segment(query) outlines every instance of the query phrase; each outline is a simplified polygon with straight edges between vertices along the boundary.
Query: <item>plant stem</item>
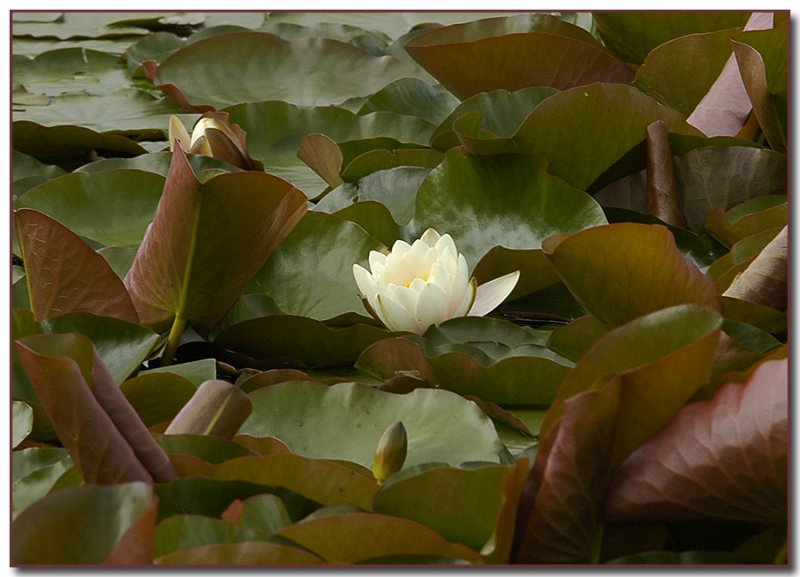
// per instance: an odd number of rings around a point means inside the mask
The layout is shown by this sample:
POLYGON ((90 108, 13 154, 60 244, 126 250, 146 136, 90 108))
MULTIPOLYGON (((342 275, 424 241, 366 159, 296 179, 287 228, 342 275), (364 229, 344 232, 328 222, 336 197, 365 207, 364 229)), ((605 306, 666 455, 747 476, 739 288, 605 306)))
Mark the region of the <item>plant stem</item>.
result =
POLYGON ((161 366, 167 366, 172 364, 173 360, 186 324, 186 318, 180 315, 176 315, 173 322, 171 329, 168 336, 166 346, 162 355, 161 366))

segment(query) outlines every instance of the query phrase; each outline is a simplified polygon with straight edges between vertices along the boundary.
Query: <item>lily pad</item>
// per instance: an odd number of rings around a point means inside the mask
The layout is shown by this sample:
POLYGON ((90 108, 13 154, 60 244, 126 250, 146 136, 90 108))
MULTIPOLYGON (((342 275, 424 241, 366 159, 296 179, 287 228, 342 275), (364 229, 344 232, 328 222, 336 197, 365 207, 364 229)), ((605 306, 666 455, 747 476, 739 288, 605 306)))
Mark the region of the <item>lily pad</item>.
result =
POLYGON ((693 303, 708 306, 718 310, 720 306, 713 283, 694 266, 685 260, 675 246, 673 236, 664 226, 631 223, 618 223, 583 231, 570 236, 551 237, 545 244, 545 253, 572 293, 588 312, 609 327, 619 326, 645 314, 682 303, 693 303))
POLYGON ((475 405, 448 391, 420 389, 404 395, 385 393, 364 385, 346 383, 330 386, 314 383, 282 383, 250 393, 254 408, 253 413, 242 427, 241 432, 254 435, 272 435, 284 441, 294 453, 313 457, 345 459, 370 468, 378 440, 385 429, 398 419, 404 422, 408 436, 408 452, 406 466, 433 461, 454 464, 475 460, 497 462, 501 444, 490 420, 475 405))
POLYGON ((680 113, 664 106, 635 88, 626 85, 598 83, 563 91, 546 99, 529 114, 514 136, 520 151, 540 155, 549 161, 549 171, 579 189, 584 190, 598 177, 631 149, 645 139, 646 129, 653 121, 662 120, 671 133, 701 136, 700 132, 688 124, 680 113), (603 114, 597 114, 596 110, 603 110, 603 114))
POLYGON ((112 553, 120 540, 124 539, 126 532, 144 517, 154 526, 155 502, 151 486, 146 483, 136 482, 105 487, 89 485, 65 489, 48 496, 28 507, 15 521, 12 528, 13 543, 10 560, 16 565, 46 564, 53 565, 80 564, 96 565, 104 562, 112 553), (115 515, 108 515, 107 511, 115 511, 115 515))
POLYGON ((513 90, 533 86, 550 86, 560 90, 597 82, 612 82, 629 83, 633 78, 633 71, 612 53, 603 47, 587 32, 554 16, 542 14, 526 14, 506 18, 482 20, 477 22, 435 29, 417 36, 405 45, 406 51, 445 86, 461 99, 498 89, 513 90))
POLYGON ((39 210, 58 220, 73 232, 96 241, 105 246, 137 245, 141 242, 146 228, 152 220, 164 186, 164 178, 153 173, 136 170, 109 170, 95 174, 73 173, 48 181, 28 192, 19 199, 20 206, 39 210))
POLYGON ((73 464, 71 457, 65 449, 53 447, 33 447, 12 452, 11 457, 12 483, 12 514, 14 518, 32 504, 47 495, 57 481, 73 464))
POLYGON ((105 52, 78 48, 68 48, 44 52, 33 58, 22 56, 15 56, 12 62, 14 81, 23 85, 28 89, 51 96, 59 96, 67 94, 107 95, 130 85, 125 62, 120 58, 105 52))
POLYGON ((433 86, 417 78, 402 78, 389 84, 384 88, 369 97, 359 110, 358 114, 362 115, 378 111, 388 111, 422 118, 435 125, 442 121, 458 104, 458 100, 438 84, 433 86))
POLYGON ((418 72, 406 64, 391 57, 373 57, 348 44, 324 38, 285 40, 278 36, 259 32, 236 32, 214 36, 191 44, 171 54, 157 67, 157 84, 183 104, 222 107, 244 102, 278 100, 306 106, 339 105, 350 97, 370 95, 398 78, 419 76, 418 72), (302 86, 296 82, 298 77, 304 78, 302 86))
POLYGON ((415 143, 417 147, 425 146, 434 128, 432 124, 420 118, 386 111, 379 111, 364 115, 358 115, 343 108, 331 106, 319 107, 300 107, 287 102, 269 101, 240 104, 225 109, 230 115, 230 122, 238 124, 248 133, 248 145, 251 156, 264 163, 266 171, 280 176, 293 183, 312 197, 326 188, 327 184, 310 168, 297 158, 298 147, 303 137, 315 133, 322 133, 337 143, 357 139, 373 137, 390 137, 402 142, 415 143))
POLYGON ((356 313, 367 316, 352 274, 353 263, 366 265, 371 250, 380 250, 383 246, 353 223, 319 212, 308 212, 298 223, 294 229, 252 279, 245 290, 249 293, 267 293, 284 314, 302 316, 320 320, 328 320, 347 313, 356 313))
POLYGON ((666 11, 623 11, 621 12, 597 12, 593 14, 598 31, 607 46, 629 62, 641 64, 652 50, 672 39, 691 34, 709 32, 736 27, 744 27, 751 12, 721 11, 694 12, 666 11))
MULTIPOLYGON (((726 209, 751 198, 759 196, 785 194, 787 190, 785 155, 771 150, 739 146, 709 146, 695 149, 674 157, 674 172, 682 200, 681 209, 688 228, 695 232, 703 232, 705 219, 713 209, 720 206, 726 209)), ((646 171, 641 171, 607 186, 594 196, 602 205, 630 209, 640 212, 647 212, 646 171)))
POLYGON ((106 135, 87 128, 72 125, 46 126, 26 120, 17 120, 12 123, 12 137, 15 149, 36 158, 42 162, 59 166, 66 170, 72 170, 92 160, 94 155, 131 157, 148 152, 141 145, 123 136, 115 135, 106 135))
POLYGON ((509 405, 548 405, 553 399, 557 388, 572 366, 571 362, 543 346, 547 336, 495 319, 465 317, 451 320, 427 331, 423 337, 398 337, 380 341, 366 349, 358 359, 357 367, 385 380, 401 374, 415 374, 432 385, 464 395, 474 395, 485 401, 509 405))
MULTIPOLYGON (((417 204, 412 227, 420 232, 429 227, 452 236, 459 251, 463 254, 472 269, 497 245, 514 252, 502 256, 517 262, 504 267, 523 271, 519 283, 529 293, 554 283, 553 275, 538 276, 526 265, 532 251, 538 251, 544 239, 558 232, 576 231, 606 223, 602 211, 590 196, 551 176, 542 160, 522 155, 510 155, 494 157, 470 157, 457 149, 446 153, 444 162, 429 174, 417 193, 417 204)), ((522 296, 518 289, 511 298, 522 296)))
POLYGON ((672 107, 688 117, 706 94, 717 79, 732 52, 731 39, 741 29, 729 28, 715 32, 686 35, 661 44, 649 53, 636 73, 635 82, 637 86, 663 103, 672 107))
POLYGON ((414 520, 436 531, 447 539, 465 544, 473 549, 480 551, 492 535, 501 503, 502 483, 508 471, 508 467, 496 465, 470 469, 444 467, 423 471, 419 474, 394 481, 390 478, 381 488, 373 499, 372 507, 375 512, 414 520))
POLYGON ((349 326, 327 326, 318 320, 301 316, 275 315, 255 318, 229 326, 218 333, 214 340, 215 344, 247 355, 274 367, 297 366, 305 368, 338 367, 352 365, 361 353, 370 345, 393 334, 386 329, 368 324, 356 324, 349 326))

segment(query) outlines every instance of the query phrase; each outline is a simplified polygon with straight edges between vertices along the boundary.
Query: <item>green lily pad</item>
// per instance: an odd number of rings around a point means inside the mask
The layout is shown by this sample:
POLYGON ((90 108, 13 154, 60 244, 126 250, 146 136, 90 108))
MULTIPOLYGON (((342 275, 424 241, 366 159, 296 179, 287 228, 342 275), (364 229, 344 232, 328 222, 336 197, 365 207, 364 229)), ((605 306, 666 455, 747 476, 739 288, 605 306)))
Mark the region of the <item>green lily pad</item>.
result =
POLYGON ((35 447, 11 452, 12 482, 12 514, 14 518, 32 504, 47 495, 59 478, 72 466, 73 462, 66 449, 51 447, 35 447))
POLYGON ((186 46, 168 56, 157 68, 158 85, 173 97, 177 86, 179 102, 222 107, 245 102, 272 100, 281 100, 299 105, 314 106, 337 105, 352 97, 370 95, 396 79, 420 75, 415 69, 391 57, 372 57, 351 45, 322 38, 286 40, 274 35, 260 32, 235 32, 213 36, 186 46), (297 83, 298 76, 304 78, 302 85, 297 83))
POLYGON ((14 81, 23 85, 28 89, 51 96, 60 96, 66 94, 83 94, 105 96, 130 85, 124 60, 106 52, 76 48, 54 50, 42 53, 33 58, 22 56, 14 56, 12 65, 14 81))
POLYGON ((28 192, 19 199, 19 206, 40 210, 56 219, 75 233, 107 246, 118 245, 137 245, 141 242, 146 228, 152 220, 164 186, 164 178, 151 172, 135 170, 110 170, 94 174, 72 173, 48 181, 28 192))
POLYGON ((230 122, 238 124, 248 133, 248 146, 251 156, 264 163, 266 171, 280 176, 293 183, 313 198, 328 186, 311 168, 297 158, 298 147, 303 137, 315 133, 321 133, 338 143, 357 139, 373 137, 390 137, 402 142, 415 143, 416 147, 425 146, 434 126, 421 118, 384 111, 379 111, 364 115, 357 115, 343 108, 330 106, 318 107, 299 107, 287 102, 269 101, 240 104, 225 109, 230 115, 230 122))
POLYGON ((186 379, 173 373, 158 373, 146 372, 125 381, 120 387, 127 400, 133 407, 146 426, 150 427, 172 420, 195 393, 196 387, 186 379))
POLYGON ((389 111, 394 113, 420 117, 435 125, 441 122, 460 102, 442 87, 437 85, 433 86, 416 78, 402 78, 391 83, 368 98, 358 111, 360 115, 378 111, 389 111))
POLYGON ((228 326, 215 335, 214 343, 225 348, 239 352, 277 367, 288 366, 311 368, 350 366, 369 345, 394 334, 383 328, 367 324, 356 324, 348 326, 328 326, 317 320, 302 316, 275 315, 254 318, 228 326))
POLYGON ((64 125, 49 127, 25 120, 20 120, 12 122, 12 137, 15 149, 31 156, 47 164, 57 165, 66 170, 72 170, 93 159, 91 155, 96 154, 107 157, 115 156, 130 157, 147 152, 141 145, 123 136, 115 135, 105 135, 83 127, 71 125, 64 125))
POLYGON ((346 505, 351 504, 367 508, 378 487, 369 470, 346 462, 308 458, 294 454, 275 454, 266 456, 246 457, 229 460, 213 468, 210 474, 217 479, 246 481, 264 486, 287 489, 323 505, 346 505))
POLYGON ((682 303, 694 303, 720 309, 713 283, 694 266, 684 259, 675 245, 672 234, 665 227, 635 223, 616 223, 607 226, 597 227, 571 235, 552 237, 545 243, 545 254, 574 296, 588 312, 609 327, 619 326, 648 313, 682 303))
POLYGON ((17 447, 31 432, 33 424, 33 410, 29 405, 21 401, 12 401, 12 425, 11 429, 12 435, 12 449, 17 447))
POLYGON ((643 91, 688 117, 715 82, 732 52, 730 39, 740 30, 735 27, 715 32, 686 35, 664 43, 652 50, 636 73, 635 83, 643 91))
POLYGON ((285 314, 303 316, 319 320, 328 320, 344 314, 353 312, 367 316, 353 277, 352 268, 354 263, 366 265, 370 250, 380 250, 383 246, 353 223, 319 212, 308 212, 261 269, 255 275, 245 290, 249 293, 267 293, 285 314))
POLYGON ((745 26, 751 12, 719 11, 698 12, 694 11, 624 11, 620 12, 594 12, 593 16, 599 33, 606 45, 627 61, 640 65, 653 49, 673 39, 691 34, 709 32, 745 26))
POLYGON ((389 210, 396 223, 400 225, 406 225, 413 218, 416 202, 416 194, 421 184, 430 171, 424 168, 412 167, 401 167, 375 172, 354 182, 347 182, 336 188, 325 196, 316 206, 314 210, 331 213, 344 209, 356 203, 367 201, 375 201, 383 203, 389 210))
POLYGON ((395 241, 403 238, 403 231, 397 223, 386 205, 377 201, 360 201, 333 212, 333 216, 356 223, 371 236, 386 246, 392 246, 395 241))
POLYGON ((448 541, 434 531, 418 523, 392 516, 369 513, 354 512, 307 519, 285 528, 278 533, 280 537, 310 550, 330 563, 370 563, 386 558, 420 555, 428 555, 475 561, 480 555, 466 546, 448 541))
POLYGON ((432 385, 464 395, 474 395, 485 401, 509 405, 547 405, 552 401, 558 386, 569 371, 573 363, 544 347, 547 334, 516 326, 505 321, 476 317, 455 318, 429 330, 421 337, 399 337, 379 341, 365 350, 357 361, 357 368, 386 380, 400 374, 415 374, 432 385))
MULTIPOLYGON (((442 164, 430 173, 418 191, 416 211, 412 225, 415 230, 421 232, 428 227, 452 236, 459 251, 463 253, 470 267, 474 267, 496 246, 512 249, 514 254, 503 254, 506 268, 522 270, 520 283, 529 293, 553 283, 552 274, 539 277, 528 266, 531 251, 540 249, 542 240, 556 233, 577 230, 606 223, 602 210, 589 195, 548 174, 545 161, 521 155, 490 157, 469 156, 458 150, 450 150, 442 164)), ((521 296, 517 290, 512 298, 521 296)))
POLYGON ((156 97, 137 89, 121 89, 116 92, 99 97, 82 94, 68 94, 51 98, 49 106, 28 107, 15 113, 15 121, 31 121, 43 126, 55 128, 61 126, 76 125, 98 132, 127 136, 136 141, 152 140, 157 141, 164 140, 170 116, 175 115, 185 122, 190 123, 195 117, 167 99, 156 97))
POLYGON ((656 120, 663 120, 670 133, 701 136, 699 131, 687 124, 683 116, 675 110, 665 107, 632 86, 598 83, 564 91, 547 98, 528 115, 513 138, 520 151, 539 155, 549 160, 549 171, 582 191, 631 149, 645 139, 646 127, 656 120))
POLYGON ((207 545, 178 550, 160 557, 155 560, 156 565, 174 565, 181 566, 196 565, 231 566, 240 565, 252 567, 275 566, 281 565, 294 566, 309 566, 325 563, 321 558, 301 548, 262 541, 248 541, 240 543, 228 543, 207 545))
POLYGON ((59 167, 54 165, 45 164, 33 157, 13 149, 12 154, 12 178, 14 182, 31 177, 40 177, 48 180, 65 174, 65 171, 59 167))
POLYGON ((275 436, 285 442, 294 453, 315 457, 346 459, 370 468, 378 440, 385 429, 398 419, 404 422, 408 435, 408 452, 406 466, 433 461, 455 464, 475 460, 497 462, 501 444, 490 421, 475 405, 448 391, 419 389, 405 395, 385 393, 363 385, 348 383, 329 386, 313 383, 283 383, 252 392, 253 413, 242 427, 241 433, 275 436))
POLYGON ((550 87, 530 87, 511 92, 504 90, 481 93, 467 99, 457 106, 449 116, 440 122, 431 138, 432 146, 441 149, 446 149, 459 144, 458 136, 454 131, 454 123, 463 116, 476 112, 481 114, 479 127, 491 137, 509 138, 514 135, 528 114, 544 99, 557 93, 557 89, 550 87))
MULTIPOLYGON (((164 520, 155 527, 155 545, 154 556, 158 558, 176 552, 184 553, 188 550, 205 545, 254 541, 265 537, 264 532, 241 528, 227 521, 199 515, 176 515, 164 520)), ((158 562, 165 563, 165 559, 158 562)))
POLYGON ((587 32, 554 16, 539 14, 525 14, 506 18, 488 19, 477 22, 434 29, 417 36, 405 45, 406 51, 445 86, 461 99, 498 89, 513 90, 533 86, 550 86, 560 90, 597 82, 612 82, 629 83, 633 78, 633 71, 611 52, 604 48, 587 32), (551 58, 556 52, 560 58, 551 58), (531 66, 530 61, 535 61, 537 65, 531 66))
POLYGON ((13 540, 11 559, 15 565, 42 564, 101 564, 113 552, 119 541, 124 540, 126 532, 143 518, 154 513, 155 507, 152 487, 146 483, 136 482, 107 486, 95 486, 89 485, 65 489, 47 496, 28 507, 13 523, 11 533, 13 540), (107 511, 114 511, 115 515, 109 515, 107 511))
POLYGON ((508 467, 496 465, 472 469, 465 469, 445 467, 424 471, 417 475, 395 481, 390 478, 381 488, 373 499, 372 507, 375 512, 413 520, 434 530, 449 540, 462 543, 478 551, 484 547, 494 531, 501 503, 502 483, 508 471, 508 467))

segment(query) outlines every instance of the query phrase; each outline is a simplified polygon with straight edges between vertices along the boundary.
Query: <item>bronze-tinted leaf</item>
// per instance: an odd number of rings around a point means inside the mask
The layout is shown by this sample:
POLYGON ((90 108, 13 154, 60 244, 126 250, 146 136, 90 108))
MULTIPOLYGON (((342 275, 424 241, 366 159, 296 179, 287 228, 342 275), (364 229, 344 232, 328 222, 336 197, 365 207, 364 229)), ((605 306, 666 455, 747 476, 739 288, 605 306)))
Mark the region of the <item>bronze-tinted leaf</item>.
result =
POLYGON ((201 183, 194 174, 181 148, 174 152, 163 195, 157 209, 153 223, 147 232, 125 281, 143 324, 164 330, 174 319, 208 328, 220 320, 240 295, 245 286, 306 211, 306 197, 290 184, 276 177, 256 172, 225 173, 201 183))
POLYGON ((589 229, 575 234, 550 237, 542 246, 546 255, 574 296, 588 312, 610 327, 618 326, 651 312, 682 303, 694 303, 720 309, 714 284, 692 264, 685 260, 675 244, 674 237, 666 227, 633 223, 617 223, 589 229))
POLYGON ((252 411, 252 405, 247 394, 237 387, 225 381, 216 379, 203 382, 194 395, 175 417, 166 430, 165 434, 180 434, 213 435, 229 439, 233 437, 252 411))
POLYGON ((788 228, 784 227, 781 231, 760 253, 741 274, 737 276, 723 295, 772 307, 779 310, 786 310, 788 293, 788 228))
POLYGON ((26 276, 34 318, 39 321, 73 312, 89 312, 97 315, 114 317, 137 324, 139 320, 126 288, 104 259, 81 240, 75 233, 45 214, 31 209, 21 209, 13 213, 22 255, 25 264, 26 276))
POLYGON ((39 334, 29 336, 17 341, 16 349, 28 375, 63 445, 67 448, 86 481, 91 483, 112 484, 131 481, 162 482, 176 478, 176 474, 163 450, 158 446, 134 410, 122 394, 88 338, 77 334, 39 334))
POLYGON ((628 521, 694 519, 711 517, 757 523, 782 524, 787 522, 788 506, 788 363, 786 359, 763 362, 747 381, 726 384, 712 399, 687 405, 667 427, 634 452, 623 465, 610 487, 606 503, 605 515, 612 522, 628 521))

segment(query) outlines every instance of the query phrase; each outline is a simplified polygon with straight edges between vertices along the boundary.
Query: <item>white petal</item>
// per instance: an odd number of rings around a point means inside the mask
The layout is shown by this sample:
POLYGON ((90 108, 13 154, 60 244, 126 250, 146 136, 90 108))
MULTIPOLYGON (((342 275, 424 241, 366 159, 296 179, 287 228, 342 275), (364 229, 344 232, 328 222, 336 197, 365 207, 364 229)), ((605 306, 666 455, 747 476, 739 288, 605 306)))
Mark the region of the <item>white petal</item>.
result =
POLYGON ((355 281, 363 297, 366 298, 373 310, 376 310, 377 306, 377 298, 378 286, 373 277, 369 272, 360 265, 354 264, 353 267, 353 273, 355 281))
POLYGON ((440 236, 438 232, 432 228, 428 228, 419 239, 432 248, 435 246, 440 238, 440 236))
POLYGON ((402 240, 397 240, 393 245, 390 254, 402 255, 410 251, 412 246, 402 240))
POLYGON ((451 314, 454 316, 464 316, 470 308, 468 307, 462 311, 460 304, 469 296, 468 302, 471 306, 474 295, 467 295, 470 288, 470 279, 467 264, 464 255, 459 255, 456 268, 451 279, 451 314))
POLYGON ((500 277, 479 286, 478 285, 475 301, 469 312, 469 316, 483 316, 489 313, 503 302, 514 289, 519 279, 520 274, 519 270, 500 277))
POLYGON ((382 293, 377 295, 378 309, 378 313, 385 325, 392 331, 403 331, 416 332, 417 325, 412 313, 406 310, 386 293, 382 293))
POLYGON ((443 234, 438 240, 435 247, 437 251, 441 254, 450 254, 453 259, 457 258, 458 252, 454 242, 452 238, 449 234, 443 234))
POLYGON ((374 297, 377 292, 377 287, 372 274, 360 265, 354 263, 353 268, 353 274, 357 285, 362 295, 368 298, 371 296, 374 297))
POLYGON ((424 333, 427 328, 434 324, 438 324, 450 318, 448 312, 448 298, 446 293, 439 288, 436 284, 427 283, 421 292, 417 304, 416 314, 417 330, 418 334, 424 333))
POLYGON ((475 301, 477 289, 477 281, 473 276, 469 281, 467 288, 457 307, 453 312, 452 316, 457 317, 467 315, 475 301))
POLYGON ((386 255, 378 251, 372 250, 369 254, 369 260, 370 268, 374 274, 375 272, 375 264, 378 263, 382 265, 385 264, 386 255))

